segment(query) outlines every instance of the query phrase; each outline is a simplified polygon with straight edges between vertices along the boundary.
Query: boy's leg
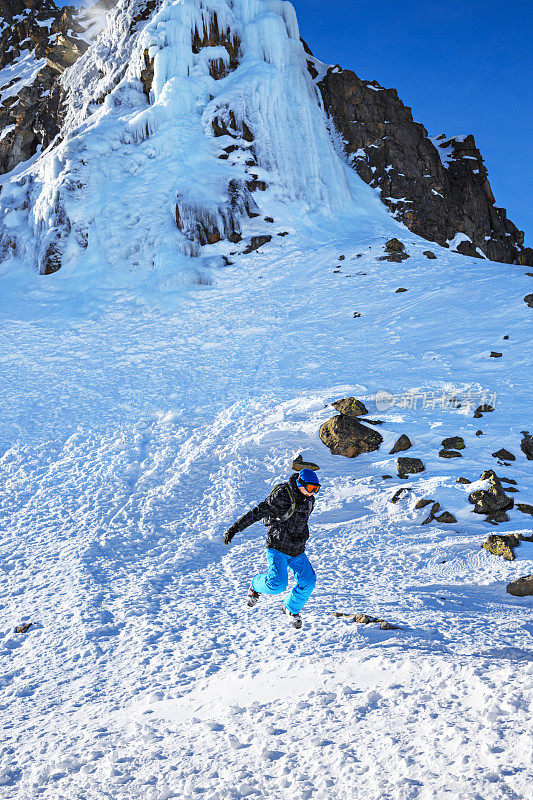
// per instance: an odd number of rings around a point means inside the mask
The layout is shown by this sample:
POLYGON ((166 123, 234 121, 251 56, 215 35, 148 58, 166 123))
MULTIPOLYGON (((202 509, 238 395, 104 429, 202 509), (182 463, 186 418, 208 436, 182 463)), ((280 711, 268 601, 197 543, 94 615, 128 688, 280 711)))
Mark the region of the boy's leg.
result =
POLYGON ((288 597, 285 601, 286 608, 293 614, 299 613, 309 598, 316 584, 316 575, 305 553, 300 554, 302 555, 288 558, 288 564, 289 568, 296 579, 296 583, 288 597))
POLYGON ((270 547, 267 551, 268 572, 265 574, 260 574, 255 576, 252 581, 252 588, 257 592, 261 594, 279 594, 285 591, 288 585, 287 564, 288 557, 284 554, 270 547))

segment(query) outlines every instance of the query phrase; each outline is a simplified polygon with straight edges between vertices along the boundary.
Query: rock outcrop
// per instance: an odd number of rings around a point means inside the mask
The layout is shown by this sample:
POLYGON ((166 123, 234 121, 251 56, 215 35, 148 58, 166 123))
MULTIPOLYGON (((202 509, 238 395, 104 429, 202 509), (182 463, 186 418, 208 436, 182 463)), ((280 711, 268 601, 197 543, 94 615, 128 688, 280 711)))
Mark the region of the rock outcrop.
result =
POLYGON ((507 593, 517 597, 529 596, 533 595, 533 575, 526 575, 508 584, 506 588, 507 593))
POLYGON ((21 162, 33 156, 39 148, 45 149, 61 129, 63 94, 57 79, 67 67, 71 66, 89 46, 81 37, 84 29, 77 20, 73 6, 58 8, 52 0, 0 0, 0 20, 4 23, 0 35, 0 67, 4 72, 3 85, 1 86, 0 127, 2 134, 0 141, 0 173, 10 172, 21 162))
MULTIPOLYGON (((346 154, 352 166, 364 181, 380 191, 382 202, 414 233, 464 254, 509 263, 533 265, 533 252, 524 247, 524 235, 507 217, 505 209, 496 206, 483 159, 472 135, 452 137, 440 136, 430 137, 425 127, 413 120, 411 109, 405 106, 394 89, 383 88, 375 81, 363 81, 354 72, 335 66, 318 82, 326 110, 344 141, 346 154)), ((310 61, 312 75, 316 69, 310 61)))
POLYGON ((480 479, 489 481, 489 485, 487 488, 475 490, 471 492, 468 498, 470 503, 475 505, 474 512, 480 514, 486 514, 488 520, 499 522, 508 520, 508 516, 504 512, 514 506, 514 500, 506 495, 499 479, 493 470, 488 470, 483 472, 480 479))
POLYGON ((482 545, 482 548, 495 555, 502 557, 507 560, 512 561, 515 559, 514 549, 521 543, 517 536, 511 534, 506 536, 490 534, 482 545))

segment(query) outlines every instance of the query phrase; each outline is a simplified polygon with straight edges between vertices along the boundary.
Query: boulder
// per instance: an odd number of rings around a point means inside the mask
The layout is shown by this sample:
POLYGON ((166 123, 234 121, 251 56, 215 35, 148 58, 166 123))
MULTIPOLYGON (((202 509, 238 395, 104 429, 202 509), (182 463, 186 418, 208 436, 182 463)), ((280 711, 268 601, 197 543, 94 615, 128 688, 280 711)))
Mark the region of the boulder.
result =
POLYGON ((453 458, 462 457, 460 452, 453 450, 441 449, 439 452, 439 457, 446 458, 453 458))
POLYGON ((448 524, 449 523, 453 523, 457 522, 457 520, 454 515, 449 512, 445 511, 439 516, 434 519, 439 522, 448 524))
POLYGON ((511 561, 515 559, 514 549, 521 543, 516 535, 500 535, 490 534, 482 545, 482 548, 495 555, 500 556, 507 560, 511 561))
POLYGON ((428 251, 423 251, 423 254, 429 259, 435 259, 437 258, 434 252, 427 250, 428 251))
POLYGON ((433 503, 432 507, 428 516, 421 524, 425 525, 430 523, 431 522, 435 519, 436 515, 440 509, 440 503, 436 502, 434 503, 433 503))
POLYGON ((463 438, 459 436, 452 436, 454 437, 449 437, 443 440, 441 444, 444 449, 460 450, 465 449, 465 444, 463 438))
POLYGON ((417 502, 414 507, 417 510, 422 509, 433 502, 431 499, 423 498, 418 501, 417 502))
POLYGON ((491 455, 494 457, 502 460, 509 461, 515 461, 516 457, 511 453, 507 449, 502 448, 491 455))
POLYGON ((526 431, 522 431, 523 437, 521 444, 521 450, 526 456, 528 460, 533 460, 533 436, 526 431))
POLYGON ((409 290, 403 287, 399 287, 395 292, 396 293, 401 293, 406 292, 409 290))
POLYGON ((368 411, 365 405, 359 400, 353 397, 349 397, 333 402, 332 405, 339 413, 351 417, 356 417, 368 414, 368 411))
POLYGON ((30 623, 27 623, 16 626, 15 631, 15 632, 20 634, 24 634, 33 626, 33 622, 28 622, 30 623))
POLYGON ((499 479, 493 470, 487 470, 481 474, 481 480, 489 480, 489 486, 485 489, 479 489, 470 493, 469 498, 469 502, 475 505, 474 512, 480 514, 488 514, 496 521, 502 521, 494 517, 494 513, 499 516, 500 513, 513 507, 515 501, 506 495, 499 479))
POLYGON ((412 446, 411 440, 409 438, 406 434, 402 434, 397 440, 393 447, 389 453, 390 454, 396 454, 394 453, 405 451, 411 448, 412 446))
POLYGON ((533 294, 529 294, 524 297, 524 302, 531 308, 533 308, 533 294))
POLYGON ((472 482, 468 479, 464 477, 459 477, 456 479, 456 483, 464 484, 467 485, 471 483, 472 482))
POLYGON ((523 513, 533 516, 533 506, 529 504, 523 503, 517 503, 516 505, 517 509, 521 511, 523 513))
POLYGON ((402 494, 405 492, 411 491, 411 487, 400 487, 395 493, 390 500, 390 502, 394 504, 398 503, 399 500, 402 494))
POLYGON ((376 431, 361 424, 356 418, 344 415, 340 415, 331 418, 321 426, 319 434, 321 440, 330 450, 332 454, 353 458, 363 453, 378 450, 383 440, 382 436, 376 431))
POLYGON ((508 584, 506 588, 506 592, 514 596, 521 597, 533 595, 533 574, 531 575, 524 576, 508 584))
POLYGON ((495 358, 499 358, 502 357, 503 354, 500 352, 491 351, 490 356, 491 357, 495 358))
POLYGON ((385 243, 385 249, 390 252, 400 253, 405 252, 405 245, 401 241, 396 238, 392 238, 385 243))
POLYGON ((399 457, 396 461, 396 463, 399 478, 405 478, 409 475, 423 472, 426 468, 420 458, 399 457))
POLYGON ((259 236, 255 236, 251 237, 250 243, 243 252, 243 254, 248 254, 258 249, 265 244, 271 241, 272 237, 268 235, 263 235, 259 236))
POLYGON ((316 463, 309 461, 304 460, 300 453, 293 461, 291 466, 294 472, 299 472, 304 469, 309 469, 317 472, 320 468, 316 463))

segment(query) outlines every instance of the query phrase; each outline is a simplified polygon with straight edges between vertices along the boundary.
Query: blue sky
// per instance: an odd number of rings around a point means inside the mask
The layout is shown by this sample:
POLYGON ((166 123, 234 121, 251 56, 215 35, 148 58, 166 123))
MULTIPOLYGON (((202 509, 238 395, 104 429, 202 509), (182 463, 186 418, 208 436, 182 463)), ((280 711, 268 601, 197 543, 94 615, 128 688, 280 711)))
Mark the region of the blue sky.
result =
POLYGON ((412 108, 415 120, 422 122, 431 134, 445 133, 449 135, 473 133, 485 160, 497 205, 505 207, 511 220, 526 233, 526 244, 533 246, 533 206, 531 199, 533 180, 533 94, 532 90, 533 60, 531 33, 533 22, 533 2, 529 0, 449 0, 436 4, 423 0, 292 0, 298 15, 301 33, 317 57, 353 70, 362 78, 378 80, 383 86, 396 88, 402 101, 412 108))
POLYGON ((497 205, 505 207, 511 220, 526 233, 526 243, 533 247, 533 210, 531 201, 533 180, 533 48, 531 42, 533 7, 531 0, 466 0, 462 2, 451 0, 436 4, 419 0, 291 0, 297 11, 302 35, 318 58, 354 70, 361 78, 378 80, 383 86, 397 89, 402 101, 413 109, 414 119, 424 124, 430 134, 446 133, 450 135, 473 133, 484 158, 497 205))

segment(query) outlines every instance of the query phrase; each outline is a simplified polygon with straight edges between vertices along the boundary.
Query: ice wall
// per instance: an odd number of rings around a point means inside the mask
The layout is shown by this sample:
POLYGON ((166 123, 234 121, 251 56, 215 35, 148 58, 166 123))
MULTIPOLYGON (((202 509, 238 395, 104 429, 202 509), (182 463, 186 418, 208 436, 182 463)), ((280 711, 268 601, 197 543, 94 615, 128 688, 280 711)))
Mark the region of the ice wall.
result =
POLYGON ((332 144, 317 90, 309 74, 294 9, 288 1, 272 0, 121 0, 108 15, 108 26, 79 61, 62 76, 68 98, 62 135, 27 171, 6 184, 0 199, 4 220, 0 246, 3 258, 22 257, 34 262, 41 272, 52 272, 81 255, 92 260, 135 267, 164 264, 170 267, 176 251, 198 257, 202 248, 225 239, 240 241, 242 219, 258 214, 263 191, 278 202, 296 205, 303 211, 336 209, 352 201, 344 166, 332 144))

